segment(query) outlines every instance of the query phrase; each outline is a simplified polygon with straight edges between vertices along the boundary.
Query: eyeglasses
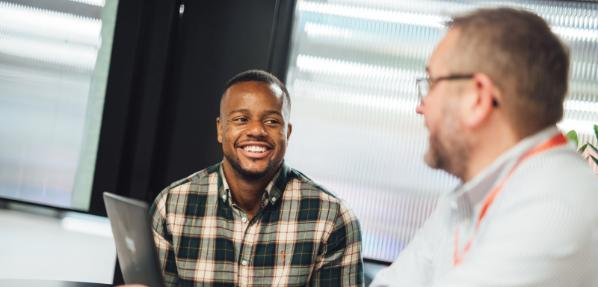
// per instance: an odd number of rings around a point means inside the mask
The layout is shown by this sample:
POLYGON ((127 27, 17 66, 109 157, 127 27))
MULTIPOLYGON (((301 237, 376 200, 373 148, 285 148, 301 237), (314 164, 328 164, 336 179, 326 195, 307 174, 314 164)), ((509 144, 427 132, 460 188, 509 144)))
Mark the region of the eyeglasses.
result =
POLYGON ((420 103, 423 103, 424 98, 428 95, 433 85, 441 81, 461 80, 473 78, 474 74, 453 74, 445 76, 437 77, 433 78, 429 76, 421 78, 416 78, 416 84, 418 92, 418 96, 420 103))

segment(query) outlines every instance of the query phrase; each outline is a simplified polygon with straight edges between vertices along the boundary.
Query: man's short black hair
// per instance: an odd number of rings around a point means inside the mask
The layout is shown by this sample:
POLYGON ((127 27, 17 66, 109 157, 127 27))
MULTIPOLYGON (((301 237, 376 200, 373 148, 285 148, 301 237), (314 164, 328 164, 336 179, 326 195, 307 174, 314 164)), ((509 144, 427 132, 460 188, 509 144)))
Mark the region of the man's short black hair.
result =
POLYGON ((284 83, 272 74, 265 71, 256 69, 252 69, 240 73, 236 75, 232 78, 226 83, 225 91, 232 86, 238 83, 255 81, 256 82, 261 82, 275 85, 280 88, 284 95, 284 104, 286 104, 289 112, 291 107, 291 102, 289 93, 284 83))

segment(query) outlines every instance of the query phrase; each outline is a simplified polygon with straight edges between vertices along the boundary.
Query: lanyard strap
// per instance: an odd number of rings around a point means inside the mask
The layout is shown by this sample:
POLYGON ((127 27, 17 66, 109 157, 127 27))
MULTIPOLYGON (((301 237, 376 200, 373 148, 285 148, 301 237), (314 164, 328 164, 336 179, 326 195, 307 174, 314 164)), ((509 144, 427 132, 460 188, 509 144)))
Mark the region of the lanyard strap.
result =
MULTIPOLYGON (((556 147, 566 144, 567 140, 561 132, 550 139, 542 143, 527 151, 524 155, 519 158, 513 167, 509 172, 496 186, 489 194, 483 204, 476 222, 476 232, 479 227, 481 222, 484 218, 488 209, 492 204, 497 195, 501 192, 504 186, 522 162, 538 154, 556 147)), ((463 256, 469 251, 473 238, 470 238, 466 243, 461 254, 459 251, 459 240, 460 235, 459 228, 458 225, 456 230, 454 244, 453 265, 456 266, 460 264, 463 256)))

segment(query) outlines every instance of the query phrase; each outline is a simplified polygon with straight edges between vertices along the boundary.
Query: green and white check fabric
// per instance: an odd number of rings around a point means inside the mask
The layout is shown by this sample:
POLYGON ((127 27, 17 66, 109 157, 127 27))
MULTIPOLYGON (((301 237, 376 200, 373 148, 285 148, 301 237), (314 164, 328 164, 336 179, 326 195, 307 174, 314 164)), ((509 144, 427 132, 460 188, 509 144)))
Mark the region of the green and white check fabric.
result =
POLYGON ((361 286, 363 281, 363 265, 361 255, 361 237, 359 223, 350 210, 337 198, 299 172, 284 165, 265 193, 262 208, 250 221, 245 212, 232 203, 224 178, 217 164, 174 183, 159 194, 151 208, 152 223, 154 237, 167 286, 361 286))

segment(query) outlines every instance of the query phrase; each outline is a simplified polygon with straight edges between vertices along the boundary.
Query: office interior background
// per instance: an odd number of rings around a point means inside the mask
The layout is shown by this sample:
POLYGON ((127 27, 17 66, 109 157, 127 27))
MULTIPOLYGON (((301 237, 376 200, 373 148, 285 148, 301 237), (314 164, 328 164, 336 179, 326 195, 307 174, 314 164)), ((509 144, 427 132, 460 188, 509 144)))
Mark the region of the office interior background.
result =
POLYGON ((598 3, 591 1, 460 1, 335 0, 185 1, 137 0, 1 0, 0 5, 0 199, 0 277, 83 281, 109 283, 119 279, 114 248, 101 197, 103 190, 149 202, 171 182, 221 160, 222 156, 216 137, 215 120, 225 81, 242 70, 257 68, 270 71, 287 83, 293 102, 291 118, 294 128, 285 160, 344 199, 360 219, 363 231, 363 255, 369 263, 386 264, 394 260, 434 208, 438 195, 451 190, 459 182, 447 174, 427 168, 422 159, 428 137, 421 117, 414 112, 417 102, 414 78, 423 76, 427 58, 445 30, 444 24, 452 15, 483 6, 513 6, 531 10, 542 16, 571 49, 570 86, 560 130, 577 130, 581 141, 596 143, 591 126, 598 123, 598 3))

